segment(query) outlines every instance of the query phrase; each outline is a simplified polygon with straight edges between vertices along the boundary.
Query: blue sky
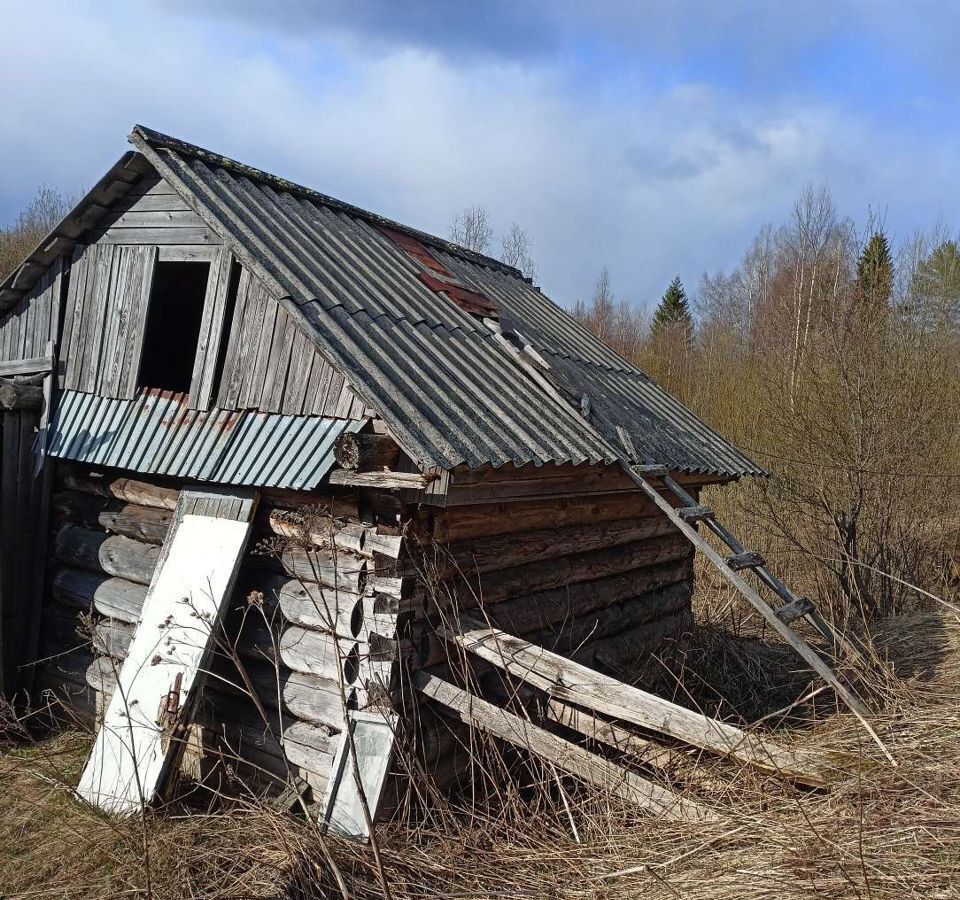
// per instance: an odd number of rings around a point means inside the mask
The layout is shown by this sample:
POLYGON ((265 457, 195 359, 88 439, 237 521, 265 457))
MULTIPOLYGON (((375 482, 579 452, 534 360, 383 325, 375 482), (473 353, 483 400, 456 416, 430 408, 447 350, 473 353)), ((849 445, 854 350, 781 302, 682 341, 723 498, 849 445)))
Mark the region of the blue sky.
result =
POLYGON ((870 209, 880 213, 894 242, 939 222, 956 227, 960 180, 960 4, 872 2, 795 3, 691 0, 593 3, 562 0, 445 2, 188 0, 75 3, 7 4, 0 58, 0 220, 10 221, 42 182, 72 191, 89 185, 126 149, 125 135, 138 121, 419 227, 444 234, 454 213, 471 203, 484 203, 500 231, 517 220, 531 236, 540 284, 562 304, 589 294, 600 267, 608 266, 617 295, 641 304, 654 301, 675 273, 692 287, 702 272, 730 268, 762 223, 785 221, 795 196, 808 184, 828 183, 842 212, 864 222, 870 209))

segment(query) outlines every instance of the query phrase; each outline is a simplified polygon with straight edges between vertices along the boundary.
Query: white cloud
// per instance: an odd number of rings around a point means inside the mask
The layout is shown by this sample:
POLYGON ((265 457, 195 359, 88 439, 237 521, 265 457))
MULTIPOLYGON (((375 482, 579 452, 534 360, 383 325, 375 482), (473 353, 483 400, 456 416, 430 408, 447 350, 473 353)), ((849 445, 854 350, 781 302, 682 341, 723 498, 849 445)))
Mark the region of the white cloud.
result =
POLYGON ((453 212, 477 201, 486 205, 501 228, 520 221, 532 238, 539 276, 549 294, 564 303, 589 293, 600 266, 609 265, 617 292, 640 302, 655 299, 675 272, 692 284, 702 270, 731 265, 760 223, 783 219, 798 191, 808 182, 831 182, 842 208, 859 215, 869 203, 888 205, 890 222, 905 231, 950 212, 940 207, 958 186, 957 152, 947 140, 924 143, 824 100, 751 98, 701 82, 664 86, 645 81, 639 68, 628 73, 592 68, 593 84, 559 58, 511 62, 500 55, 461 66, 455 58, 410 46, 378 43, 375 52, 357 42, 262 32, 260 24, 226 23, 164 11, 146 3, 104 3, 93 9, 51 0, 39 13, 22 8, 5 14, 6 51, 0 58, 0 113, 5 139, 0 144, 0 215, 10 219, 42 180, 69 189, 91 183, 126 149, 125 134, 138 121, 423 228, 443 233, 453 212))

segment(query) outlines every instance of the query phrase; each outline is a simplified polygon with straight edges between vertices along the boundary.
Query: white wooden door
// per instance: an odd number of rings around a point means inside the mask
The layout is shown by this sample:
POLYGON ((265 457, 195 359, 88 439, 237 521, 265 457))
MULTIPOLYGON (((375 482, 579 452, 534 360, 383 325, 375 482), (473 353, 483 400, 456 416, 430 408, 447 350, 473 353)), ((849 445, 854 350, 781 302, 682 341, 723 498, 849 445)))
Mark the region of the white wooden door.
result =
POLYGON ((224 491, 182 491, 173 522, 143 606, 143 611, 114 692, 77 790, 81 798, 111 813, 133 815, 153 800, 178 752, 173 734, 188 723, 196 680, 209 660, 223 607, 231 592, 249 535, 257 496, 224 491))

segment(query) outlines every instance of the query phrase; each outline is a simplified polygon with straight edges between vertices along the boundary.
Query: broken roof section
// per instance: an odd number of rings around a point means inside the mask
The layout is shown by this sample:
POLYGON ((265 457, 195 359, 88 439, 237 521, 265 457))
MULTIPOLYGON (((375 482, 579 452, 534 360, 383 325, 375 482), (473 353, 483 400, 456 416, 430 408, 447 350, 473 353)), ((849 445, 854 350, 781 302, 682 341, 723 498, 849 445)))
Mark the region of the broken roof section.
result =
MULTIPOLYGON (((727 478, 764 472, 637 369, 588 332, 510 266, 203 149, 137 125, 129 138, 142 155, 222 238, 242 263, 265 281, 320 350, 342 372, 362 399, 382 416, 401 445, 423 468, 514 464, 643 462, 665 464, 673 470, 727 478), (554 369, 565 399, 542 390, 488 326, 494 317, 516 332, 554 369), (598 414, 595 421, 585 420, 578 411, 584 393, 598 414)), ((0 288, 13 288, 30 278, 18 269, 0 288)))

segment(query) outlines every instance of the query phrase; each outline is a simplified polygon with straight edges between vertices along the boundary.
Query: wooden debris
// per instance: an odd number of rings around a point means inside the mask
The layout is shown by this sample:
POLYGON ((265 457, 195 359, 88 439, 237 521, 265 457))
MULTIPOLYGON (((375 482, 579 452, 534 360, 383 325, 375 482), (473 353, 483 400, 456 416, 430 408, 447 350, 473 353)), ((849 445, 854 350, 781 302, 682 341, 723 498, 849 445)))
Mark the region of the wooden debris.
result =
POLYGON ((599 712, 607 716, 648 729, 797 782, 817 787, 826 785, 823 776, 811 770, 797 755, 728 724, 713 719, 621 682, 497 629, 462 617, 459 622, 449 621, 445 632, 457 645, 547 693, 549 697, 599 712))
POLYGON ((569 742, 511 713, 435 676, 420 672, 413 675, 414 686, 426 696, 451 710, 463 721, 522 748, 546 760, 557 768, 660 816, 679 821, 705 822, 718 820, 716 814, 697 803, 686 799, 575 744, 569 742))

